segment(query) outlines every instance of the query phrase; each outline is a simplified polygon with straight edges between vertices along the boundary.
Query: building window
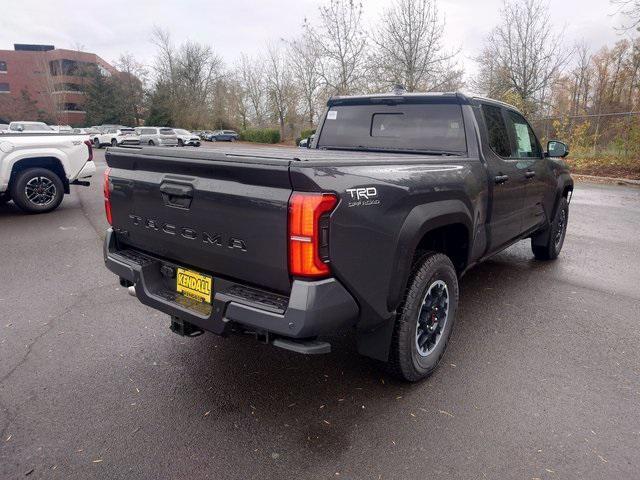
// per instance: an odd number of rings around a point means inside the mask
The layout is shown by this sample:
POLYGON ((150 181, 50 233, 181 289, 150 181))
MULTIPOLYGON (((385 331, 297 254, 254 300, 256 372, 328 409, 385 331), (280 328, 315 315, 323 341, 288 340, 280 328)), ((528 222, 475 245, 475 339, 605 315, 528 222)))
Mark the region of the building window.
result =
POLYGON ((0 73, 6 73, 7 71, 7 65, 6 61, 0 61, 0 73))
POLYGON ((83 92, 83 86, 79 84, 73 83, 56 83, 54 86, 54 91, 57 92, 66 92, 70 91, 75 92, 83 92))
POLYGON ((8 93, 10 92, 10 88, 9 83, 0 83, 0 93, 8 93))
POLYGON ((66 111, 83 111, 83 110, 82 106, 77 104, 78 103, 64 103, 63 110, 66 111))
POLYGON ((50 70, 50 74, 53 76, 63 75, 68 76, 87 76, 92 70, 96 68, 96 64, 88 62, 84 62, 67 59, 62 59, 49 62, 50 70))

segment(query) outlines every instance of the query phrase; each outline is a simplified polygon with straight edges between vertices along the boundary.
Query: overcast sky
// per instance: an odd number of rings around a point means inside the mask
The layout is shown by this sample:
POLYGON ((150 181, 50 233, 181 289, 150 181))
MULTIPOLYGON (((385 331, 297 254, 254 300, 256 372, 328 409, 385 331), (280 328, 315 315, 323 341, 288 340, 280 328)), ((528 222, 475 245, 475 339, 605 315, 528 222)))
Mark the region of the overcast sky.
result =
MULTIPOLYGON (((79 45, 113 63, 123 51, 132 53, 144 64, 152 64, 154 49, 150 42, 150 34, 154 25, 169 29, 175 42, 179 43, 188 39, 212 45, 230 66, 241 53, 259 54, 267 42, 291 37, 299 33, 305 16, 311 19, 317 16, 318 6, 323 0, 281 0, 277 1, 253 0, 176 0, 170 1, 148 0, 111 0, 104 2, 80 2, 76 0, 0 0, 0 49, 12 49, 14 43, 33 43, 52 44, 59 48, 75 48, 79 45)), ((449 48, 461 48, 461 58, 468 74, 475 72, 474 57, 478 52, 486 35, 498 21, 502 0, 439 0, 438 5, 447 22, 446 43, 449 48)), ((580 40, 586 41, 594 51, 621 38, 615 29, 622 21, 608 0, 550 0, 554 29, 564 28, 567 45, 580 40)), ((363 0, 367 25, 375 23, 388 0, 363 0)))

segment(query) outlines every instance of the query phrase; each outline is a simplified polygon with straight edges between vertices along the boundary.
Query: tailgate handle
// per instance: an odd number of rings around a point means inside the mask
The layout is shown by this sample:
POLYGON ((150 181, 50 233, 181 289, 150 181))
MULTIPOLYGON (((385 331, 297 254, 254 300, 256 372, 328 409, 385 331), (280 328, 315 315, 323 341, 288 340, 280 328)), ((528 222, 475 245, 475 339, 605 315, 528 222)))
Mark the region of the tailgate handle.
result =
POLYGON ((193 187, 190 185, 164 183, 159 187, 162 194, 163 201, 166 206, 187 209, 189 208, 193 197, 193 187))

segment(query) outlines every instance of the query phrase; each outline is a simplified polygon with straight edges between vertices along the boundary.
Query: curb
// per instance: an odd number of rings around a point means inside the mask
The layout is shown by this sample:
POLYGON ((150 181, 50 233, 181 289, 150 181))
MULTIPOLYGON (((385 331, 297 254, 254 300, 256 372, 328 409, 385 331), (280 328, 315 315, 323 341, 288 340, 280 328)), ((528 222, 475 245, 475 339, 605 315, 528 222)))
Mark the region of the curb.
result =
POLYGON ((574 174, 572 172, 571 176, 577 181, 582 182, 589 182, 605 184, 625 185, 636 186, 640 186, 640 180, 627 179, 623 178, 604 177, 588 175, 574 174))

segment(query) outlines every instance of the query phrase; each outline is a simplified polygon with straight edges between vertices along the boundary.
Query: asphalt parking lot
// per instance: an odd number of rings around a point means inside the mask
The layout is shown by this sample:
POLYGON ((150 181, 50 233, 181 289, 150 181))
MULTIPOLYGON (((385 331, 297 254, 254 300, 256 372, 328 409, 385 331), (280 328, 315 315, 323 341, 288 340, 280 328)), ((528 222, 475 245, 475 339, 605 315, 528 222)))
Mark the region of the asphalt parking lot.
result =
MULTIPOLYGON (((131 298, 103 264, 101 242, 105 225, 100 176, 87 188, 75 187, 56 212, 38 216, 23 215, 12 203, 0 208, 0 478, 91 478, 358 479, 492 478, 497 479, 639 479, 640 473, 640 188, 577 184, 571 207, 569 230, 560 260, 548 264, 534 261, 527 242, 521 242, 468 273, 462 281, 459 315, 455 332, 440 369, 427 381, 415 385, 401 384, 380 371, 376 363, 357 355, 353 338, 347 332, 333 338, 334 352, 328 356, 307 357, 266 346, 244 337, 184 339, 170 332, 168 318, 131 298)), ((104 149, 96 152, 100 174, 104 167, 104 149)))

